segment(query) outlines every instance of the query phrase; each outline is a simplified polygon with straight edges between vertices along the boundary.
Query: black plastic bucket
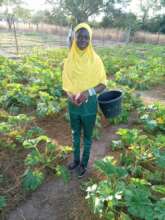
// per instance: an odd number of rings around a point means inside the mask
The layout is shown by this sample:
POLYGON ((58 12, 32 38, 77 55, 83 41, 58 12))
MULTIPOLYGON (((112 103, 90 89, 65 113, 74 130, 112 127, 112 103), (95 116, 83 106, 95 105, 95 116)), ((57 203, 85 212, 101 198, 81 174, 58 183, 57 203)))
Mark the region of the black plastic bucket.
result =
POLYGON ((101 109, 103 113, 106 118, 112 118, 118 116, 121 112, 122 95, 122 92, 117 90, 113 90, 111 91, 107 91, 103 93, 98 96, 98 101, 100 108, 101 109))

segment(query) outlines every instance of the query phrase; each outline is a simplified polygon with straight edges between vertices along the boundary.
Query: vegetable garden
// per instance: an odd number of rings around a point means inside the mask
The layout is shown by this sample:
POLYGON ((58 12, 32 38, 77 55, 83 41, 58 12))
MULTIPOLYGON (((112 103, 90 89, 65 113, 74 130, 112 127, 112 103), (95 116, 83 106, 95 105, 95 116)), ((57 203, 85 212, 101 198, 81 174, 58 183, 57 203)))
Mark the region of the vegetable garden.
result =
MULTIPOLYGON (((123 110, 120 116, 112 120, 106 122, 108 126, 118 125, 117 138, 106 144, 109 152, 102 160, 96 160, 94 164, 96 175, 84 184, 85 197, 88 202, 92 212, 102 219, 113 220, 141 220, 165 220, 165 214, 165 105, 159 102, 146 105, 139 95, 139 90, 144 90, 154 88, 164 85, 165 81, 165 46, 153 45, 139 45, 131 44, 126 46, 116 46, 106 49, 97 49, 104 62, 108 78, 108 89, 117 88, 123 90, 123 110), (136 121, 130 129, 120 128, 121 123, 127 124, 133 112, 136 116, 136 121), (111 152, 117 152, 118 157, 113 157, 111 152)), ((66 109, 67 105, 66 99, 61 87, 61 83, 62 63, 67 54, 67 49, 58 49, 56 50, 35 51, 32 55, 23 57, 18 61, 13 61, 0 56, 0 210, 1 218, 5 219, 9 211, 15 207, 33 191, 39 187, 49 175, 58 175, 62 176, 65 182, 69 181, 70 175, 65 167, 67 161, 72 150, 71 146, 65 145, 61 145, 52 138, 40 127, 38 122, 43 120, 48 121, 48 118, 60 118, 68 122, 68 117, 66 109)), ((104 120, 101 112, 98 112, 95 129, 93 135, 96 140, 100 140, 104 120)))

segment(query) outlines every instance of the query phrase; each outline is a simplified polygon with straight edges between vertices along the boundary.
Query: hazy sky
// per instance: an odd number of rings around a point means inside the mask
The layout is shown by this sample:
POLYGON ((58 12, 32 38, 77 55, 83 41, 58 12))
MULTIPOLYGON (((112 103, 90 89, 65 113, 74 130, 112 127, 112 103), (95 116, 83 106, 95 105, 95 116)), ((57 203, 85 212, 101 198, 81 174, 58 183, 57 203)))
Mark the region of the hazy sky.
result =
POLYGON ((45 1, 46 0, 23 0, 27 5, 27 7, 32 9, 36 11, 39 10, 44 10, 45 8, 45 3, 44 5, 45 1))

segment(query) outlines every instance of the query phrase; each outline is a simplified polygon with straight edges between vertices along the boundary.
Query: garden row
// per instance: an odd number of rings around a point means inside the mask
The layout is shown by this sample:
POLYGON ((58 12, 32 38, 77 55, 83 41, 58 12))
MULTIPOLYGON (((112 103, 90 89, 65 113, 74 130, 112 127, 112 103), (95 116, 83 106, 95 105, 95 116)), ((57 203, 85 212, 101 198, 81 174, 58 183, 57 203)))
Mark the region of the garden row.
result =
MULTIPOLYGON (((66 56, 67 52, 64 48, 59 50, 37 51, 32 55, 24 57, 19 61, 12 61, 0 56, 0 155, 1 159, 0 174, 0 211, 5 210, 12 199, 18 193, 21 188, 25 191, 33 191, 43 182, 47 169, 51 169, 55 173, 63 176, 66 181, 69 177, 67 172, 62 164, 64 160, 71 151, 71 148, 67 146, 59 146, 50 138, 45 133, 35 122, 36 118, 45 118, 48 116, 57 116, 64 113, 68 121, 68 116, 66 112, 66 99, 62 92, 61 83, 61 68, 63 60, 66 56), (6 167, 6 161, 10 158, 6 155, 14 155, 10 165, 6 167), (13 175, 12 171, 13 165, 17 170, 17 174, 13 175)), ((144 129, 149 127, 152 131, 164 129, 165 113, 157 110, 147 111, 140 99, 135 93, 135 88, 148 88, 156 83, 160 83, 160 79, 164 77, 165 72, 165 68, 163 47, 155 46, 137 46, 132 45, 130 46, 114 47, 110 49, 100 49, 98 52, 102 58, 106 68, 107 75, 113 78, 108 81, 108 89, 117 88, 122 90, 124 95, 123 104, 123 111, 120 117, 110 121, 110 123, 127 123, 130 113, 136 109, 140 112, 142 121, 144 125, 144 129), (154 112, 160 113, 160 115, 154 115, 154 112)), ((94 137, 98 139, 100 137, 101 123, 101 117, 98 113, 94 137)), ((129 149, 131 147, 121 141, 114 143, 113 148, 121 150, 129 149)), ((128 168, 130 164, 124 168, 128 174, 122 178, 127 178, 121 181, 131 181, 133 175, 128 173, 128 168)), ((151 152, 153 157, 160 153, 161 147, 151 152)), ((103 204, 107 203, 106 199, 102 204, 102 213, 108 210, 103 204)), ((117 176, 113 181, 120 181, 120 176, 117 176)), ((111 212, 116 213, 117 204, 111 212)), ((163 109, 163 107, 155 106, 153 108, 163 109)), ((127 205, 123 205, 122 211, 126 209, 127 205)), ((110 184, 111 179, 108 177, 107 183, 110 184)), ((145 146, 148 150, 149 145, 145 146)), ((118 165, 121 165, 119 160, 118 165)))
POLYGON ((157 104, 140 107, 138 113, 138 121, 135 128, 129 129, 120 129, 117 131, 118 139, 111 142, 110 146, 111 150, 119 152, 120 156, 117 161, 112 156, 108 156, 101 160, 95 162, 95 167, 98 172, 102 173, 102 180, 89 182, 86 190, 87 194, 86 199, 88 199, 94 213, 96 213, 105 219, 110 220, 116 219, 127 220, 131 219, 160 220, 165 219, 165 134, 164 136, 165 128, 165 106, 157 104))

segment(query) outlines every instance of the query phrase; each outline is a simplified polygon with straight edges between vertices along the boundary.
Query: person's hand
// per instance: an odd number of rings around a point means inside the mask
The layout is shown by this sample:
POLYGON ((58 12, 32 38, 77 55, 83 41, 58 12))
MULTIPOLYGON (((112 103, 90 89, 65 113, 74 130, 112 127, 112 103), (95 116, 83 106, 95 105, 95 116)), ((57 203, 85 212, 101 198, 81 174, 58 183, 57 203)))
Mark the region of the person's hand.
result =
POLYGON ((78 93, 74 98, 75 104, 79 106, 80 105, 85 102, 88 98, 89 94, 88 91, 83 91, 85 92, 78 93))
POLYGON ((73 103, 75 102, 74 99, 75 99, 75 95, 71 94, 73 93, 67 92, 67 95, 70 101, 73 103))
POLYGON ((77 95, 75 95, 69 92, 67 92, 68 99, 70 100, 70 103, 71 101, 74 105, 78 106, 82 104, 80 102, 79 99, 81 95, 79 92, 77 95))

